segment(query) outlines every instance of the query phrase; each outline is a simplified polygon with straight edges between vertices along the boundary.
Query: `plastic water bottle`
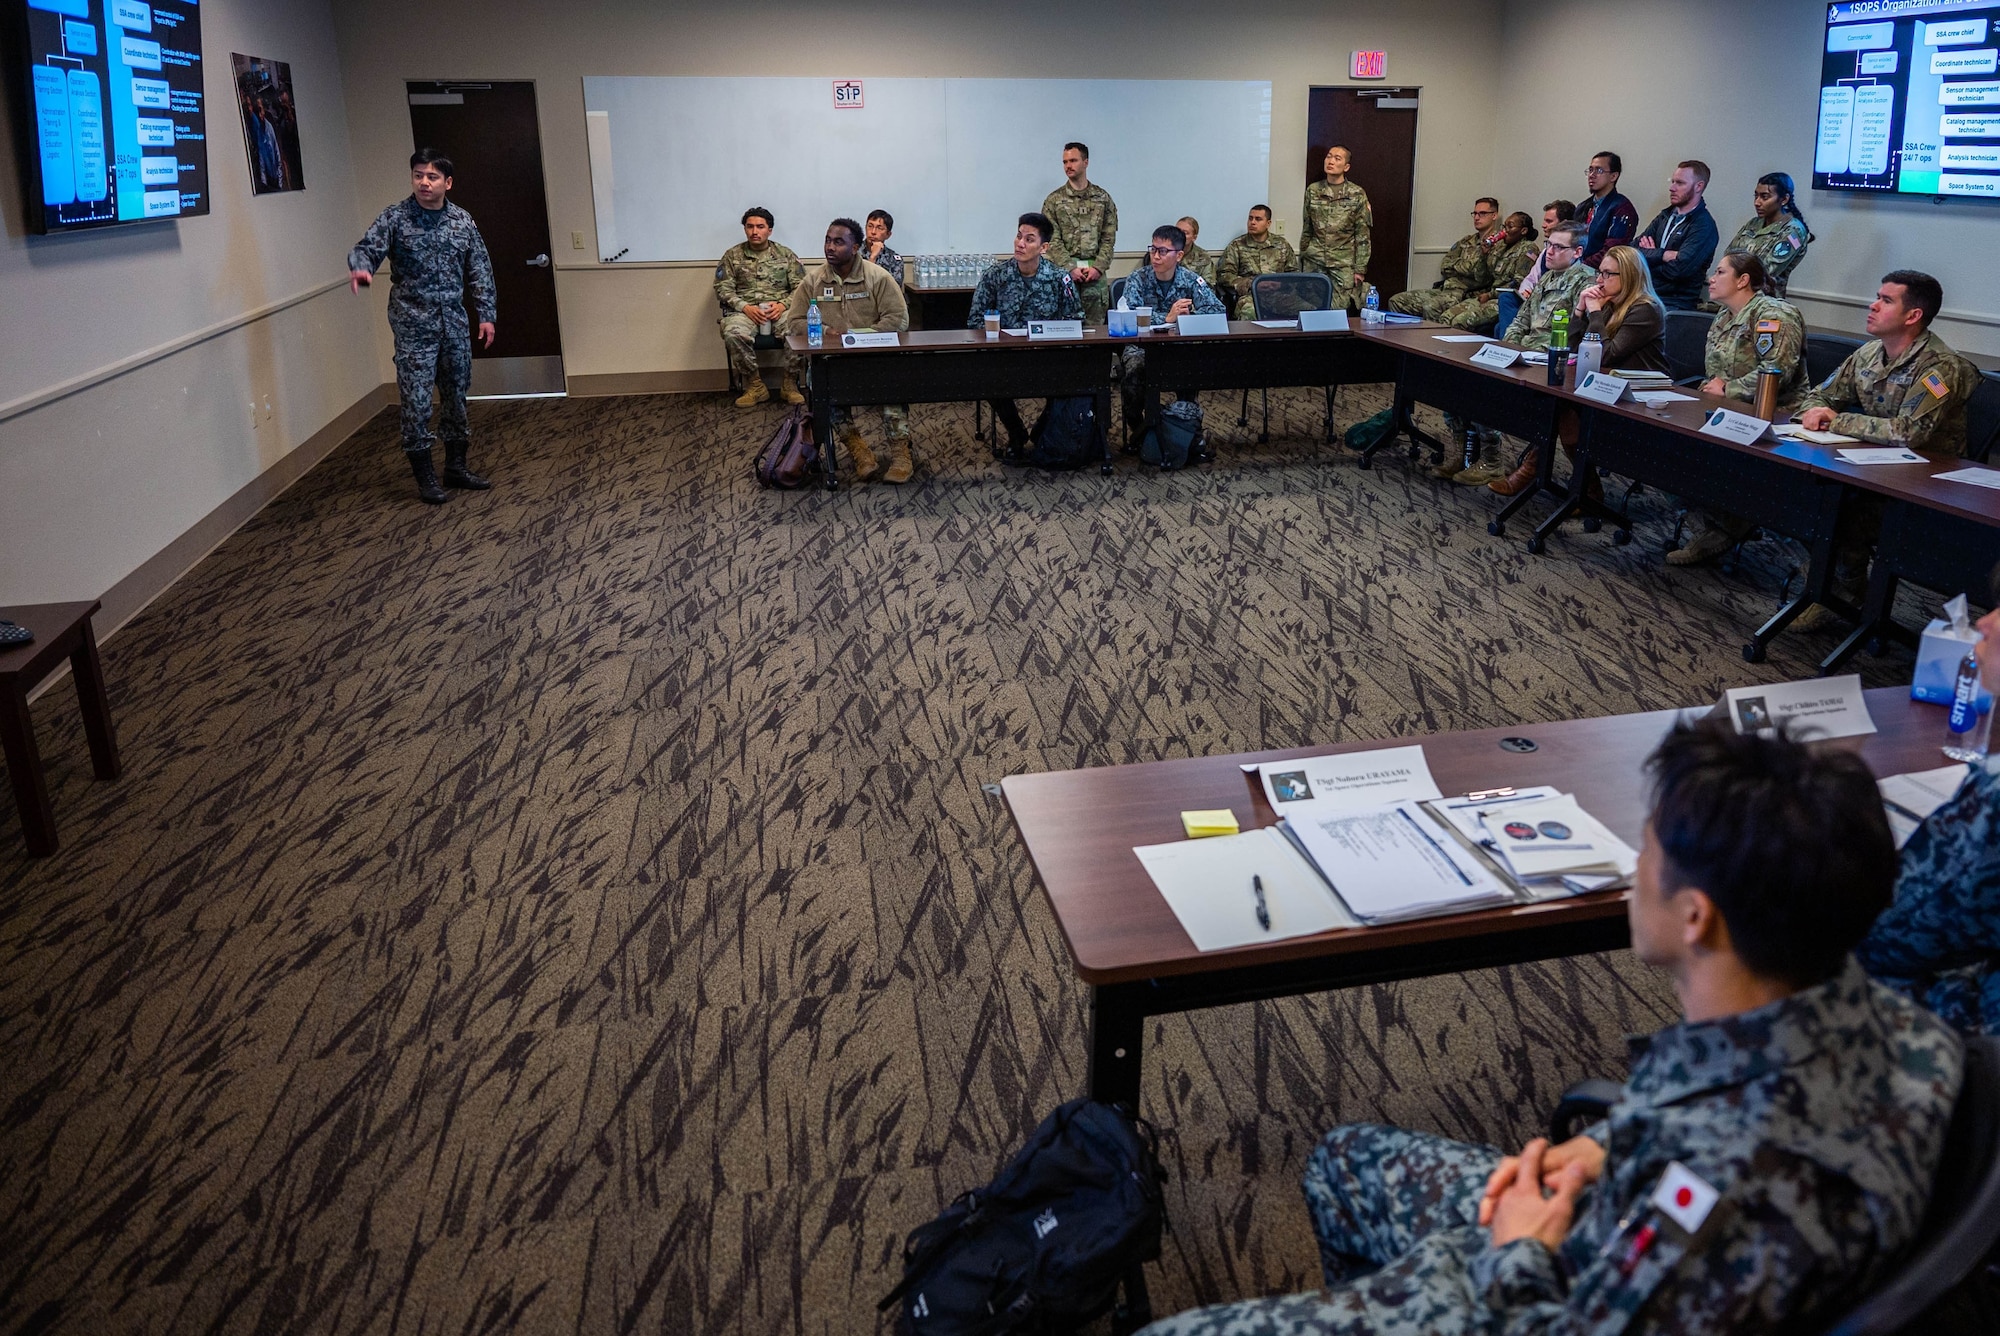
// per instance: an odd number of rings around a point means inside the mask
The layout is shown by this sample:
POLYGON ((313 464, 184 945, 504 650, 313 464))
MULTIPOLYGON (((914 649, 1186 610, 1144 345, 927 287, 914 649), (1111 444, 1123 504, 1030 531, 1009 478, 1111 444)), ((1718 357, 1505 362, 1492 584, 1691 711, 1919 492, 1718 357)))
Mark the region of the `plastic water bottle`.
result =
POLYGON ((1987 756, 1992 714, 1979 708, 1981 691, 1976 653, 1969 651, 1959 663, 1948 719, 1948 729, 1942 752, 1955 761, 1979 763, 1987 756))
POLYGON ((1602 370, 1603 341, 1599 335, 1592 333, 1585 335, 1578 349, 1576 368, 1577 383, 1581 385, 1586 377, 1602 370))
POLYGON ((1366 289, 1362 321, 1366 324, 1378 324, 1383 323, 1378 290, 1371 284, 1366 289))
POLYGON ((823 327, 820 310, 817 301, 813 300, 809 304, 806 320, 807 339, 809 347, 817 348, 822 346, 823 336, 823 327))

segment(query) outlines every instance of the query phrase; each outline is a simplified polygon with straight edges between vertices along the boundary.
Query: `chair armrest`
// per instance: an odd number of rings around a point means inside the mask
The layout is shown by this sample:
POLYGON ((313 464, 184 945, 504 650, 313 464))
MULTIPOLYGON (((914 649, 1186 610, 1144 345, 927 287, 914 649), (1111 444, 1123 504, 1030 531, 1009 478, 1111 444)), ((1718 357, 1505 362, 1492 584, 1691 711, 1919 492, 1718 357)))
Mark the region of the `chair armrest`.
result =
POLYGON ((1601 1079, 1591 1079, 1580 1082, 1566 1090, 1551 1116, 1550 1127, 1551 1141, 1556 1144, 1569 1140, 1589 1124, 1603 1119, 1623 1094, 1622 1083, 1601 1079))

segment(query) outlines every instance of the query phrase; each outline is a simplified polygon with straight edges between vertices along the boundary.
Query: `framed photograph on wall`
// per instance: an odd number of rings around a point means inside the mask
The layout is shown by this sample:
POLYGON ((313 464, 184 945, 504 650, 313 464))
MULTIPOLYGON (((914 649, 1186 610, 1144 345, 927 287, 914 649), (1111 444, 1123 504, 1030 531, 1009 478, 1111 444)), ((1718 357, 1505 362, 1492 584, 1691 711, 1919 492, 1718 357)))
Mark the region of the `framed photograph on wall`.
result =
POLYGON ((232 64, 254 194, 303 190, 304 181, 295 101, 289 63, 232 53, 232 64))

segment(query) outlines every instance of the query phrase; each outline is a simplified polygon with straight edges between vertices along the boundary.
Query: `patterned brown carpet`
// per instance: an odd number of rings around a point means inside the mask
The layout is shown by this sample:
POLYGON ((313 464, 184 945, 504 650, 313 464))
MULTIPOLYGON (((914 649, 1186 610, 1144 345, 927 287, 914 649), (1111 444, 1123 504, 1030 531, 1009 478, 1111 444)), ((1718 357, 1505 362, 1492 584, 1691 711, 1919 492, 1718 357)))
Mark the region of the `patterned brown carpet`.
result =
MULTIPOLYGON (((112 640, 105 655, 128 773, 116 785, 92 782, 72 694, 59 686, 37 708, 65 848, 30 862, 9 804, 0 825, 0 1331, 869 1332, 907 1231, 990 1172, 1044 1112, 1082 1086, 1084 997, 1002 808, 981 789, 1006 773, 1693 704, 1737 683, 1805 676, 1827 638, 1785 637, 1766 666, 1744 665, 1739 643, 1775 603, 1787 548, 1757 542, 1732 574, 1661 567, 1667 513, 1650 497, 1635 545, 1567 531, 1541 559, 1483 532, 1490 498, 1429 481, 1397 456, 1372 473, 1314 447, 1316 395, 1275 395, 1272 445, 1225 444, 1218 465, 1177 475, 1010 475, 971 436, 968 409, 916 408, 926 468, 912 487, 763 494, 746 463, 775 413, 735 414, 718 395, 476 405, 477 463, 499 486, 436 511, 417 505, 384 414, 112 640)), ((1295 1181, 1316 1133, 1333 1122, 1375 1118, 1512 1144, 1534 1133, 1564 1083, 1622 1069, 1620 1034, 1667 1020, 1671 996, 1625 955, 1164 1018, 1149 1036, 1147 1112, 1167 1133, 1172 1233, 1154 1284, 1158 1309, 1308 1286, 1317 1268, 1295 1181)), ((1870 685, 1903 679, 1907 657, 1862 661, 1870 685)), ((1380 393, 1346 391, 1342 424, 1375 409, 1380 393)), ((1212 395, 1210 418, 1239 443, 1232 405, 1212 395)))

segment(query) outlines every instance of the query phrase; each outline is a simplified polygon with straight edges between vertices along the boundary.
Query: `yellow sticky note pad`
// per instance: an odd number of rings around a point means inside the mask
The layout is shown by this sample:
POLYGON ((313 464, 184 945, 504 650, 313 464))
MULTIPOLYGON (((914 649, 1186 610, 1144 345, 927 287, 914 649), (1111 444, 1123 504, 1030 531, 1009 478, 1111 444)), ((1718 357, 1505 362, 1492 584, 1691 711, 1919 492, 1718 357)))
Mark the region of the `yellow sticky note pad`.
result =
POLYGON ((1239 834, 1239 825, 1233 812, 1229 809, 1215 809, 1213 810, 1183 811, 1181 817, 1188 838, 1201 838, 1239 834))

